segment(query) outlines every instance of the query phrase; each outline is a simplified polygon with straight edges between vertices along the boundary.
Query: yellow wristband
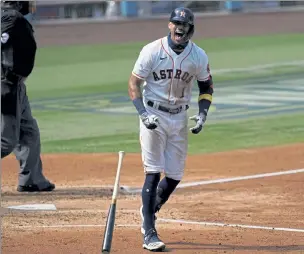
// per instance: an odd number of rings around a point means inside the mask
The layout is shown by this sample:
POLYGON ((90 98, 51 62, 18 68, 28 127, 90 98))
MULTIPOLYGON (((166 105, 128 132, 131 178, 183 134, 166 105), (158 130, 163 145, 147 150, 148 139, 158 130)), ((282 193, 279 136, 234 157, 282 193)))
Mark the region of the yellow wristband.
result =
POLYGON ((198 99, 198 101, 205 99, 211 102, 212 102, 212 95, 208 94, 201 94, 198 99))

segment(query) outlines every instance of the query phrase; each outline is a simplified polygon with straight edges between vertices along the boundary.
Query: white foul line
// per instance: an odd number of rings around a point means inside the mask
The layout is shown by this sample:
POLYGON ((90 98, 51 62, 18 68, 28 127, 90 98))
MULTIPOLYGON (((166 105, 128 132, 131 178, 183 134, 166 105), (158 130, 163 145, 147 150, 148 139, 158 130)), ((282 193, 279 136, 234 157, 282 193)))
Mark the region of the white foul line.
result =
POLYGON ((252 225, 234 224, 221 223, 205 222, 191 221, 185 220, 165 219, 158 218, 158 221, 161 221, 175 223, 180 223, 198 225, 211 226, 230 227, 246 228, 251 229, 262 229, 267 230, 282 231, 299 232, 304 233, 304 229, 285 228, 277 227, 257 226, 252 225))
MULTIPOLYGON (((254 229, 271 230, 276 231, 297 232, 304 233, 304 229, 284 228, 280 227, 258 226, 253 225, 233 224, 224 223, 208 222, 190 221, 186 220, 166 219, 158 218, 157 221, 158 222, 179 223, 196 225, 205 226, 229 227, 244 228, 250 229, 254 229)), ((97 228, 95 227, 101 228, 99 227, 103 228, 107 225, 103 224, 75 224, 77 225, 69 224, 71 225, 65 224, 57 225, 42 225, 14 226, 11 227, 15 228, 25 229, 34 228, 97 228)), ((138 228, 142 225, 138 224, 118 224, 114 226, 117 227, 138 227, 138 228)))
POLYGON ((235 181, 242 180, 254 179, 259 178, 275 176, 292 174, 301 173, 303 173, 304 171, 304 167, 303 169, 299 169, 284 171, 269 173, 260 174, 245 176, 235 177, 231 178, 227 178, 212 180, 202 181, 180 184, 180 188, 190 187, 198 185, 204 185, 216 183, 222 183, 235 181))
MULTIPOLYGON (((260 174, 244 176, 228 178, 217 179, 213 180, 209 180, 193 182, 186 183, 178 185, 177 188, 181 188, 192 187, 202 185, 206 185, 219 183, 223 183, 236 181, 252 179, 275 176, 293 174, 300 173, 304 173, 304 167, 303 169, 299 169, 284 171, 269 173, 260 174)), ((126 186, 122 186, 121 189, 124 190, 129 193, 140 193, 142 189, 133 189, 130 187, 126 186)))
MULTIPOLYGON (((37 225, 19 226, 11 226, 14 228, 18 228, 22 229, 22 228, 26 229, 33 228, 89 228, 104 227, 107 225, 105 224, 67 224, 58 224, 56 225, 37 225)), ((138 224, 118 224, 114 226, 117 227, 140 227, 140 225, 138 224)))

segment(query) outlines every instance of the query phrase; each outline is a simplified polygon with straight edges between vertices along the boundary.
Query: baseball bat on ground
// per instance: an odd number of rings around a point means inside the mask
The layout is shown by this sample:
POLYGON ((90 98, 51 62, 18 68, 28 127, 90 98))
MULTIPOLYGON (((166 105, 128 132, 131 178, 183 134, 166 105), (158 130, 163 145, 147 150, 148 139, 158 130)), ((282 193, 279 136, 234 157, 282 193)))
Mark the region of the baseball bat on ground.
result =
POLYGON ((109 208, 106 224, 104 234, 102 249, 102 253, 110 253, 113 235, 115 221, 116 207, 117 198, 119 187, 120 172, 122 167, 122 163, 125 153, 124 151, 119 151, 118 155, 119 155, 116 177, 113 191, 111 204, 109 208))

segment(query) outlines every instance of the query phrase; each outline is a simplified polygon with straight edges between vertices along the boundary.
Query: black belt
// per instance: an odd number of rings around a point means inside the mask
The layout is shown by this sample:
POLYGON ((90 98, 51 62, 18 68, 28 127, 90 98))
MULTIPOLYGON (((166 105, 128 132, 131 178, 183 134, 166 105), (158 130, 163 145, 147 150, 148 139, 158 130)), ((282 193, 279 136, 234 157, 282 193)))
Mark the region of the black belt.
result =
MULTIPOLYGON (((180 113, 183 109, 183 106, 181 106, 177 108, 174 109, 168 108, 160 105, 156 108, 164 112, 170 113, 172 114, 176 114, 180 113)), ((154 102, 152 101, 147 101, 147 105, 151 107, 155 106, 154 105, 154 102)), ((185 110, 188 110, 189 106, 187 104, 185 110)))

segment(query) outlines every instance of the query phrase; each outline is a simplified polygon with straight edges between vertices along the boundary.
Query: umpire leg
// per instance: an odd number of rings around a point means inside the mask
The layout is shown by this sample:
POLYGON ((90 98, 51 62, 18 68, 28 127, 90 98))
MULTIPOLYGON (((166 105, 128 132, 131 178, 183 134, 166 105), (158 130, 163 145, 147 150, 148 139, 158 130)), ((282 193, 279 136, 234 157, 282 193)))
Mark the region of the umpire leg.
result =
POLYGON ((1 159, 11 154, 13 150, 18 143, 20 126, 20 103, 18 90, 19 90, 17 85, 12 85, 7 82, 1 78, 1 159))
POLYGON ((15 116, 1 114, 1 158, 3 158, 11 154, 14 148, 18 142, 18 125, 15 116))
POLYGON ((22 112, 21 116, 20 131, 19 142, 14 151, 16 157, 20 164, 19 182, 18 191, 52 191, 56 186, 47 180, 43 174, 42 169, 41 153, 40 132, 37 123, 36 119, 33 118, 30 106, 26 92, 26 88, 24 84, 21 85, 22 98, 21 105, 22 112))

